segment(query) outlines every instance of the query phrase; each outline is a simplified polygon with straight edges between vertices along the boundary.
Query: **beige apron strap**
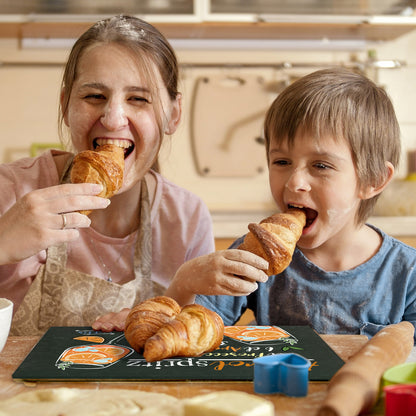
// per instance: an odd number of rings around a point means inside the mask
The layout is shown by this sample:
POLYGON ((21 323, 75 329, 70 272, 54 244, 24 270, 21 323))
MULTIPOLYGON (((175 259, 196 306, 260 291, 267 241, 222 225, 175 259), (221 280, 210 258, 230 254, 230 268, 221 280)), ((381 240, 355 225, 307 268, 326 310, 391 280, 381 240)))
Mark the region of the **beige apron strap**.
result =
POLYGON ((134 257, 134 264, 136 291, 137 292, 135 303, 136 304, 145 299, 155 296, 160 292, 158 287, 154 285, 151 279, 152 259, 152 241, 151 214, 150 203, 147 185, 145 180, 143 180, 141 186, 141 198, 140 223, 140 227, 138 231, 137 240, 134 257))
POLYGON ((60 313, 61 307, 61 302, 63 295, 63 284, 65 276, 67 257, 67 246, 65 243, 58 246, 51 246, 48 250, 44 273, 42 274, 41 279, 43 283, 42 294, 40 302, 38 326, 41 331, 44 331, 48 328, 53 325, 56 320, 56 315, 60 313))
POLYGON ((144 179, 141 184, 141 196, 140 219, 140 227, 138 231, 137 242, 135 249, 134 262, 134 269, 140 274, 142 278, 150 280, 151 276, 152 260, 152 239, 151 216, 151 209, 149 195, 146 180, 144 179))
POLYGON ((60 178, 60 182, 61 184, 65 183, 69 183, 71 182, 70 178, 70 174, 74 157, 73 153, 67 160, 60 178))
POLYGON ((38 335, 42 332, 38 328, 40 301, 42 294, 43 281, 42 278, 45 267, 43 264, 40 268, 38 273, 31 285, 22 302, 14 315, 11 326, 10 335, 14 336, 33 335, 38 335))
POLYGON ((60 287, 59 283, 52 288, 45 284, 45 277, 52 272, 54 276, 60 276, 65 269, 66 261, 66 245, 64 244, 58 247, 50 247, 47 251, 47 257, 46 264, 42 265, 39 270, 28 291, 13 318, 10 335, 38 335, 43 333, 45 329, 49 327, 49 322, 53 321, 56 310, 60 306, 56 304, 56 300, 60 299, 60 287), (54 309, 44 317, 46 300, 53 301, 54 309), (63 261, 62 265, 59 261, 63 261))

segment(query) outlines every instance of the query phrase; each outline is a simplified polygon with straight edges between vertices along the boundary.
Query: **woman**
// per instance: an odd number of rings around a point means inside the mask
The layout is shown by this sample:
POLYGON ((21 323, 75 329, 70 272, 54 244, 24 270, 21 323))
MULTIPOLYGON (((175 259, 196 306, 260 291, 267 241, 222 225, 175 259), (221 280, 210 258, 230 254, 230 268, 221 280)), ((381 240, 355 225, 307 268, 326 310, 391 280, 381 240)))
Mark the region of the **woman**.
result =
POLYGON ((0 296, 13 300, 16 309, 10 334, 17 335, 41 334, 51 325, 90 325, 98 316, 132 306, 146 298, 164 293, 177 269, 185 261, 214 250, 211 220, 207 208, 198 197, 168 181, 153 170, 164 135, 172 135, 176 130, 181 118, 181 95, 178 91, 178 66, 174 51, 160 32, 148 23, 134 17, 118 16, 97 22, 81 36, 73 46, 63 75, 60 109, 60 127, 68 129, 71 152, 49 151, 34 159, 28 158, 0 167, 0 296), (73 184, 68 182, 74 153, 94 149, 101 144, 112 144, 124 148, 125 166, 123 186, 110 200, 98 196, 102 186, 95 184, 73 184), (80 210, 93 210, 88 216, 81 214, 80 210))

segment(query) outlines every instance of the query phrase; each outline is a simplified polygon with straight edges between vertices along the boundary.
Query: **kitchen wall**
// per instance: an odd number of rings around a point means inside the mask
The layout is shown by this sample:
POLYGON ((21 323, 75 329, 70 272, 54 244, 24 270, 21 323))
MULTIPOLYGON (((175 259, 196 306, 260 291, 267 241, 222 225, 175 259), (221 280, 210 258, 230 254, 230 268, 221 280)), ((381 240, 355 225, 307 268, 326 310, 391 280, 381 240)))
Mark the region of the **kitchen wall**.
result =
MULTIPOLYGON (((162 172, 170 179, 200 195, 208 205, 217 223, 222 223, 215 229, 218 236, 234 236, 245 232, 246 218, 254 220, 273 210, 274 206, 269 193, 267 173, 262 147, 254 142, 255 137, 261 134, 262 113, 273 99, 283 82, 318 68, 315 64, 335 64, 350 62, 352 58, 362 61, 367 60, 367 50, 352 53, 348 51, 279 50, 193 50, 177 48, 179 60, 184 65, 181 82, 181 89, 184 95, 184 112, 182 125, 174 136, 166 140, 161 157, 162 172), (231 89, 236 78, 259 84, 260 94, 251 96, 249 89, 235 102, 226 102, 221 98, 211 97, 210 105, 205 105, 200 95, 194 96, 195 86, 201 87, 204 77, 212 83, 204 90, 209 92, 209 86, 222 79, 231 80, 231 89), (220 135, 224 135, 224 124, 228 114, 232 125, 244 121, 230 136, 228 149, 219 149, 220 135), (285 62, 294 63, 296 68, 282 70, 273 66, 285 62), (240 216, 244 219, 227 229, 230 216, 240 216), (265 67, 254 67, 230 66, 241 63, 246 64, 264 63, 265 67), (205 146, 211 137, 219 145, 207 150, 205 146), (218 67, 200 67, 200 64, 219 63, 218 67), (198 172, 195 161, 205 157, 198 172), (195 135, 192 134, 191 123, 195 124, 195 135), (224 172, 220 170, 221 166, 228 167, 224 172), (192 147, 191 140, 195 140, 196 145, 192 147), (213 156, 206 158, 211 151, 213 156)), ((30 146, 34 143, 58 143, 57 126, 57 111, 62 65, 69 51, 65 48, 48 50, 34 49, 21 49, 16 39, 0 39, 0 61, 20 63, 16 65, 0 65, 0 123, 2 134, 0 145, 0 162, 8 162, 30 154, 30 146)), ((416 101, 416 60, 416 31, 389 42, 368 45, 368 49, 376 49, 377 59, 397 59, 408 63, 404 68, 391 70, 384 69, 377 72, 378 82, 384 86, 392 98, 400 121, 405 149, 416 149, 416 119, 413 108, 416 101)), ((406 175, 405 151, 403 153, 403 162, 398 172, 398 177, 406 175)))

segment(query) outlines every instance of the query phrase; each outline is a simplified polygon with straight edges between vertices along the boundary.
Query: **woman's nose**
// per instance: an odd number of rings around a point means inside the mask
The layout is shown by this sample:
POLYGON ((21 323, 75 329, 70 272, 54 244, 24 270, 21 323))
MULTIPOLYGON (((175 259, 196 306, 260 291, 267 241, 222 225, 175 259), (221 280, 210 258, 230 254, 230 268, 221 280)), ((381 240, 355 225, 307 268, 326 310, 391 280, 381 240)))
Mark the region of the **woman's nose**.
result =
POLYGON ((118 130, 124 127, 128 124, 128 119, 123 106, 121 103, 113 102, 109 102, 104 109, 104 113, 101 117, 100 120, 102 124, 105 128, 109 130, 114 131, 118 130))
POLYGON ((308 192, 311 188, 308 174, 304 169, 298 168, 292 172, 286 183, 286 188, 293 192, 298 192, 303 191, 308 192))

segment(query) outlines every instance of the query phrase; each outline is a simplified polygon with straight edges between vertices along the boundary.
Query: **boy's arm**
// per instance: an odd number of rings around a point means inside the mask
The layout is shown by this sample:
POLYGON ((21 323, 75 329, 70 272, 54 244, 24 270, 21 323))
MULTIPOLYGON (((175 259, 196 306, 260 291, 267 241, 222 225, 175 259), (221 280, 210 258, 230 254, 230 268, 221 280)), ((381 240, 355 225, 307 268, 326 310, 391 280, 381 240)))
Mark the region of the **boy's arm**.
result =
POLYGON ((225 326, 231 326, 235 324, 240 318, 247 309, 248 300, 246 296, 213 296, 197 295, 195 301, 195 302, 215 312, 222 317, 225 326))
POLYGON ((260 257, 249 252, 234 249, 232 250, 223 250, 195 258, 183 264, 176 273, 165 295, 173 298, 182 306, 194 302, 196 294, 205 295, 218 295, 245 296, 256 290, 258 286, 258 282, 266 282, 269 276, 263 271, 268 269, 268 262, 260 257))

